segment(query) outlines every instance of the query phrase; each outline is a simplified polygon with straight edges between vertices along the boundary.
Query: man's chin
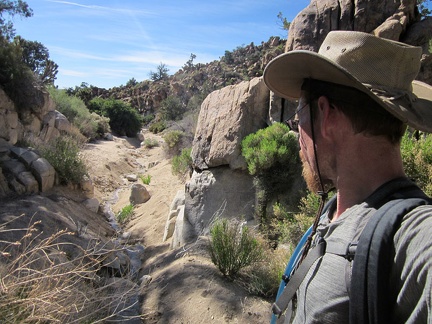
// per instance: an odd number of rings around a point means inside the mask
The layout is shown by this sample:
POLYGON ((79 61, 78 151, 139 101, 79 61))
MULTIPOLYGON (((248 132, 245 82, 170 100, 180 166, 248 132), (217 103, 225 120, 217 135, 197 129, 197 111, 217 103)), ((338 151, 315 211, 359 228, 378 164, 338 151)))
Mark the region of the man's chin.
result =
POLYGON ((300 153, 300 157, 302 162, 303 168, 303 177, 310 192, 317 193, 321 190, 319 182, 319 179, 315 172, 314 173, 310 165, 305 158, 301 150, 300 153))
POLYGON ((312 172, 309 166, 310 165, 304 165, 303 170, 303 176, 305 180, 308 190, 314 193, 318 193, 321 189, 319 183, 318 177, 312 172))

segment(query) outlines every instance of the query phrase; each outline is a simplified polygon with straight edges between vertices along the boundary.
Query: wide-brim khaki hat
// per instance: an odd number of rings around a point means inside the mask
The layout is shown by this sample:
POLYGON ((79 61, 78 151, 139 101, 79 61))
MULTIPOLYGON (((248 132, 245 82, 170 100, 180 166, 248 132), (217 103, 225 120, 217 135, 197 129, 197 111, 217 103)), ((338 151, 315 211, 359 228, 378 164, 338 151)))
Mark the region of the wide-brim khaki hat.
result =
POLYGON ((327 35, 318 52, 299 50, 288 52, 277 57, 268 64, 264 72, 264 80, 269 89, 280 97, 298 99, 301 94, 301 87, 305 79, 309 78, 348 86, 364 92, 394 116, 413 128, 426 132, 432 132, 432 87, 425 83, 414 80, 419 71, 422 52, 421 47, 415 47, 377 37, 367 33, 348 31, 332 31, 327 35))

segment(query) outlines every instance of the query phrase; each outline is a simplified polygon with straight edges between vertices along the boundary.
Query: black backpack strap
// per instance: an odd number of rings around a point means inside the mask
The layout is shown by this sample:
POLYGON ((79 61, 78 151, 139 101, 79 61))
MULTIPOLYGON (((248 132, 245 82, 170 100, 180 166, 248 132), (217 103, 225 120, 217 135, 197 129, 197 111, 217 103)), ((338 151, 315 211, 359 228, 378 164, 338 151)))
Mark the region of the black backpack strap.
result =
POLYGON ((322 241, 312 248, 297 270, 293 274, 288 283, 276 302, 272 306, 272 312, 280 318, 282 314, 287 308, 290 302, 294 296, 298 288, 304 279, 310 268, 317 259, 324 255, 326 243, 323 239, 322 241))
POLYGON ((398 199, 388 202, 377 211, 368 222, 361 234, 355 254, 352 273, 350 304, 350 323, 390 323, 391 307, 395 301, 389 299, 388 290, 388 280, 395 251, 394 250, 393 238, 402 221, 403 216, 415 208, 421 205, 430 204, 430 199, 419 189, 412 188, 408 191, 407 196, 420 196, 421 198, 398 199))
POLYGON ((384 184, 374 191, 365 201, 369 206, 378 209, 389 201, 397 199, 417 198, 421 198, 426 200, 430 199, 414 182, 405 177, 401 177, 392 180, 384 184))

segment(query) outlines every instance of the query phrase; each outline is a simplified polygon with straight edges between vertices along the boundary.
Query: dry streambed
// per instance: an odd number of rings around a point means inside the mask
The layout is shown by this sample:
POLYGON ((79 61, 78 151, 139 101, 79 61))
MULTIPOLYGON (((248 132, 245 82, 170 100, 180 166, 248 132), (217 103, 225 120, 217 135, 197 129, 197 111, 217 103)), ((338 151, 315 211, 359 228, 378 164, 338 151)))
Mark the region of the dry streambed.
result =
POLYGON ((151 176, 150 184, 145 186, 152 197, 145 203, 135 206, 133 216, 123 227, 123 231, 130 235, 130 241, 145 246, 139 275, 140 285, 139 299, 141 306, 141 314, 145 323, 258 323, 267 322, 270 317, 270 302, 250 295, 241 287, 235 283, 226 281, 210 261, 205 249, 205 240, 200 240, 182 248, 174 250, 170 249, 170 242, 161 242, 170 205, 178 190, 183 190, 184 184, 176 177, 172 175, 170 161, 166 158, 161 137, 150 133, 145 133, 146 138, 155 138, 161 145, 150 149, 141 146, 133 139, 114 138, 111 142, 106 141, 92 145, 83 153, 90 166, 90 171, 95 180, 95 196, 105 201, 112 199, 114 192, 118 191, 118 197, 112 207, 114 213, 118 213, 123 207, 129 204, 130 188, 132 184, 125 179, 128 174, 143 174, 151 176))

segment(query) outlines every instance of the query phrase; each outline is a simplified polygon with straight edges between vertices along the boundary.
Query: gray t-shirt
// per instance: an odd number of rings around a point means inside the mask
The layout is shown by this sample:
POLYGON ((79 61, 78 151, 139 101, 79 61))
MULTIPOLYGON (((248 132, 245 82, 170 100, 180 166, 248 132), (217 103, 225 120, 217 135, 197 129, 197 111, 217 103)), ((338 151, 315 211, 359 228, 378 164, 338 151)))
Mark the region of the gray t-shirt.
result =
MULTIPOLYGON (((396 253, 390 276, 391 280, 391 292, 396 298, 392 323, 432 323, 432 205, 418 207, 403 217, 402 223, 394 237, 396 253)), ((340 256, 327 252, 323 257, 315 261, 297 292, 297 307, 293 323, 349 323, 349 287, 352 263, 340 256)), ((326 240, 327 246, 334 244, 347 246, 351 242, 357 241, 360 234, 369 219, 376 210, 363 203, 349 208, 335 221, 330 223, 328 217, 321 221, 317 233, 326 240)))

